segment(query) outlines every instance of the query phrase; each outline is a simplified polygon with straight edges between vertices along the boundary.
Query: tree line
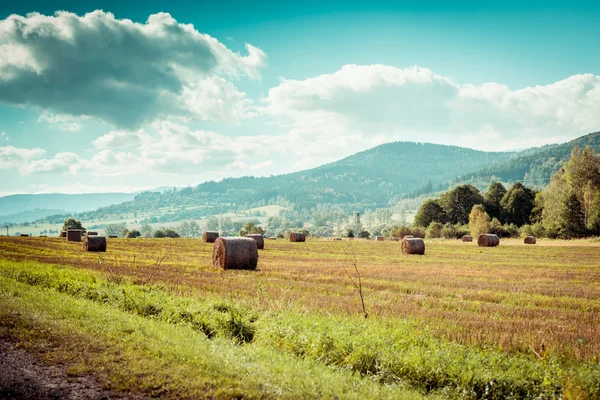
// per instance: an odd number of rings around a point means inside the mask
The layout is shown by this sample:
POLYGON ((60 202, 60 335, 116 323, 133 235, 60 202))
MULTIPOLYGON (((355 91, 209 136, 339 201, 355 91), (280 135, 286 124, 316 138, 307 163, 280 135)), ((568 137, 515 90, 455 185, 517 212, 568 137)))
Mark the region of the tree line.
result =
POLYGON ((469 184, 456 187, 437 198, 425 201, 415 216, 414 226, 428 227, 428 230, 439 231, 439 227, 450 224, 459 225, 469 225, 471 232, 480 233, 484 231, 509 236, 521 234, 543 237, 571 239, 595 235, 600 235, 600 156, 589 146, 584 149, 576 147, 572 150, 569 160, 551 177, 549 185, 542 191, 533 190, 518 182, 507 189, 501 182, 493 182, 484 194, 469 184))

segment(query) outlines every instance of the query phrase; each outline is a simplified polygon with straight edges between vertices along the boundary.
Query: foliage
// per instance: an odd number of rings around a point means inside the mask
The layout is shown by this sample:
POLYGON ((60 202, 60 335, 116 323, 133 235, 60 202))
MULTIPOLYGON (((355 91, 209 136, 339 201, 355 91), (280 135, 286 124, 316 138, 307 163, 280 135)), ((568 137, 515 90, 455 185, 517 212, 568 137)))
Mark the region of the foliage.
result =
POLYGON ((125 238, 136 238, 140 236, 141 236, 141 232, 137 230, 127 230, 123 232, 125 238))
POLYGON ((576 194, 572 193, 564 202, 563 204, 560 221, 560 228, 559 233, 562 238, 568 239, 582 237, 586 234, 585 216, 584 209, 576 194))
POLYGON ((445 211, 440 204, 438 200, 429 199, 425 201, 416 214, 414 220, 414 224, 418 226, 429 226, 433 222, 438 222, 443 224, 447 222, 448 218, 445 211))
POLYGON ((493 219, 504 219, 504 210, 501 204, 503 198, 507 191, 502 183, 498 182, 492 182, 484 196, 484 202, 485 210, 489 216, 493 219))
POLYGON ((254 221, 248 221, 244 226, 239 232, 238 235, 240 236, 244 236, 248 234, 259 234, 264 235, 266 231, 259 226, 256 225, 254 221))
POLYGON ((177 232, 171 229, 166 228, 162 228, 157 230, 156 230, 154 234, 154 238, 178 238, 181 236, 177 232))
POLYGON ((66 231, 70 229, 78 229, 85 233, 86 231, 81 222, 82 221, 76 220, 73 218, 69 218, 64 221, 62 229, 64 231, 66 231))
POLYGON ((516 182, 506 193, 501 200, 501 205, 505 216, 504 221, 508 223, 512 223, 519 226, 530 223, 530 216, 534 208, 535 194, 531 189, 525 187, 520 182, 516 182))
POLYGON ((485 211, 483 205, 478 205, 473 206, 472 210, 469 215, 469 227, 471 235, 476 238, 480 235, 489 232, 490 228, 490 223, 491 221, 489 215, 485 211))
POLYGON ((441 223, 437 222, 431 222, 427 228, 426 235, 427 238, 438 238, 442 237, 442 232, 443 226, 441 223))
POLYGON ((471 185, 462 185, 456 187, 448 192, 444 193, 440 198, 440 203, 445 210, 448 217, 448 221, 454 223, 466 224, 469 223, 469 216, 473 206, 484 203, 483 197, 477 188, 471 185))
POLYGON ((198 223, 192 220, 193 221, 184 221, 177 226, 176 230, 182 237, 193 238, 197 238, 202 236, 202 232, 198 223))

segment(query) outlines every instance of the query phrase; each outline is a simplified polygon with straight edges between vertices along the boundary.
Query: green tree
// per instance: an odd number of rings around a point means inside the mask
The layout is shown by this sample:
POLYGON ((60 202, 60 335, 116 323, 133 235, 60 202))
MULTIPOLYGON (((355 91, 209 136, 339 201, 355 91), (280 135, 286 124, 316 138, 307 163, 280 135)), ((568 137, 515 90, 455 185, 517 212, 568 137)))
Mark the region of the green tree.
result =
POLYGON ((473 206, 484 203, 483 197, 476 187, 470 185, 460 185, 440 197, 440 203, 445 210, 448 217, 449 222, 456 223, 465 224, 469 223, 469 216, 473 206))
POLYGON ((423 226, 427 227, 433 222, 438 222, 442 224, 446 223, 448 218, 444 210, 440 204, 438 200, 429 199, 424 202, 420 208, 415 216, 414 224, 418 226, 423 226))
POLYGON ((501 204, 502 199, 507 192, 503 184, 499 182, 492 182, 484 196, 484 201, 485 209, 488 214, 491 218, 503 219, 503 208, 501 204))
POLYGON ((432 221, 427 228, 426 235, 427 238, 439 238, 442 236, 442 232, 443 226, 442 224, 438 222, 432 221))
POLYGON ((239 232, 239 236, 244 236, 247 234, 259 234, 264 235, 265 231, 260 227, 256 225, 254 221, 248 221, 244 226, 239 232))
POLYGON ((476 238, 481 234, 489 232, 490 228, 491 220, 489 216, 485 211, 483 205, 478 204, 473 207, 469 215, 469 227, 471 235, 476 238))
POLYGON ((154 238, 178 238, 180 237, 179 233, 178 233, 172 229, 168 229, 163 228, 156 230, 154 234, 154 238))
POLYGON ((62 231, 66 231, 70 229, 78 229, 85 233, 86 231, 81 222, 81 221, 73 219, 75 218, 70 218, 66 220, 65 220, 63 224, 62 231))
POLYGON ((589 145, 584 149, 576 147, 572 150, 570 159, 564 166, 566 182, 577 197, 582 206, 584 213, 584 220, 586 225, 591 214, 592 206, 596 197, 599 196, 600 186, 600 158, 589 145))
POLYGON ((124 236, 127 238, 136 238, 142 235, 141 234, 138 230, 128 230, 124 236))
POLYGON ((376 217, 380 225, 381 224, 390 224, 393 216, 393 212, 391 209, 387 208, 377 208, 375 212, 376 217))
POLYGON ((586 232, 585 217, 583 207, 576 194, 572 193, 563 204, 563 208, 560 220, 560 236, 567 239, 585 236, 586 232))
POLYGON ((505 223, 513 223, 519 226, 529 224, 532 211, 535 205, 535 193, 530 189, 517 182, 506 192, 501 201, 501 205, 505 212, 505 223))

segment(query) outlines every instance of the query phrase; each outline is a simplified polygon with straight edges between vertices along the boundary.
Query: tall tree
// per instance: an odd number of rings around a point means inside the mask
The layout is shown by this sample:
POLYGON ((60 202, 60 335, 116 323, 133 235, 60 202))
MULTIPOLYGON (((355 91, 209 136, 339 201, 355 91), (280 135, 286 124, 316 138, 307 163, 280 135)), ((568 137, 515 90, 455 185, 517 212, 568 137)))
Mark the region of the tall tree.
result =
POLYGON ((440 197, 440 203, 445 210, 448 217, 449 222, 455 223, 466 224, 469 222, 469 215, 474 205, 483 204, 484 200, 478 189, 471 185, 460 185, 440 197))
POLYGON ((505 212, 505 222, 509 223, 513 223, 520 226, 530 223, 530 217, 535 204, 535 193, 530 189, 517 182, 506 192, 501 201, 501 205, 505 212))
POLYGON ((560 236, 567 239, 585 236, 586 232, 585 217, 583 207, 576 194, 572 193, 564 202, 560 220, 560 236))
POLYGON ((68 218, 68 219, 64 221, 62 229, 64 231, 66 231, 70 229, 78 229, 85 233, 86 231, 81 222, 82 221, 76 220, 73 218, 68 218))
POLYGON ((485 211, 483 205, 478 204, 473 207, 469 215, 469 229, 472 236, 476 238, 481 234, 490 232, 490 226, 491 220, 489 216, 485 211))
POLYGON ((503 220, 503 209, 501 203, 502 198, 503 198, 507 191, 502 183, 498 182, 492 182, 484 196, 485 205, 485 209, 488 214, 491 218, 498 218, 499 220, 503 220))
POLYGON ((584 212, 584 218, 586 225, 591 214, 592 205, 600 190, 600 158, 589 145, 584 149, 576 147, 572 150, 570 159, 564 166, 566 181, 580 202, 584 212))
POLYGON ((448 218, 444 210, 437 200, 427 199, 423 204, 418 211, 416 215, 414 220, 414 224, 418 226, 428 227, 432 222, 446 223, 448 218))

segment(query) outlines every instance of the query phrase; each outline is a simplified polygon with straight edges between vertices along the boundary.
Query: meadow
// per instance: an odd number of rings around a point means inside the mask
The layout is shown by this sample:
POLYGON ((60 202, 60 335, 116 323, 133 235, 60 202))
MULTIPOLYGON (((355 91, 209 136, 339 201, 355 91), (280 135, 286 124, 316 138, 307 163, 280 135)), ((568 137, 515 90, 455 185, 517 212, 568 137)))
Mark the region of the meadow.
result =
POLYGON ((600 241, 540 241, 534 246, 523 245, 521 240, 504 240, 497 248, 480 248, 474 243, 428 240, 425 256, 401 255, 399 242, 308 240, 305 244, 269 239, 260 253, 257 271, 220 271, 211 266, 212 245, 193 239, 109 239, 107 253, 84 253, 79 245, 55 238, 4 238, 0 238, 0 327, 3 333, 24 347, 42 353, 47 361, 65 364, 69 374, 94 374, 110 389, 168 398, 202 397, 209 398, 547 398, 600 399, 600 241), (368 318, 364 316, 356 286, 359 272, 368 318))

